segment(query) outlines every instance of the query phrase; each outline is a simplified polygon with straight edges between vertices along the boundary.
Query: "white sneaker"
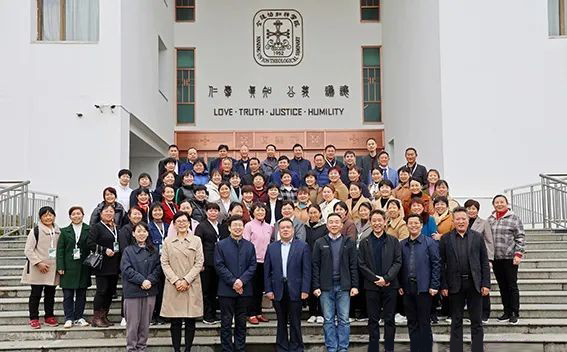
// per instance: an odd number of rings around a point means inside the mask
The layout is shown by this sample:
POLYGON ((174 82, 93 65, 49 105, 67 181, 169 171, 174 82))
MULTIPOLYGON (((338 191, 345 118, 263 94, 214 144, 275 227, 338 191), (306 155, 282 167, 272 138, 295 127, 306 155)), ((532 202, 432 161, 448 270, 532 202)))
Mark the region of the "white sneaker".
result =
POLYGON ((317 324, 323 324, 324 322, 324 318, 321 316, 317 316, 316 321, 317 324))
POLYGON ((73 323, 76 325, 81 327, 85 327, 91 325, 83 318, 77 320, 73 323))
POLYGON ((73 322, 72 320, 69 320, 65 321, 65 322, 63 327, 69 329, 67 328, 71 328, 73 326, 73 322))
POLYGON ((398 324, 403 324, 407 323, 407 318, 398 313, 395 316, 395 323, 398 324))
POLYGON ((383 325, 384 324, 384 320, 382 319, 380 319, 379 322, 379 324, 383 325))
POLYGON ((126 319, 124 318, 122 318, 120 325, 120 326, 125 327, 127 324, 126 319))
POLYGON ((446 317, 445 321, 448 323, 451 323, 452 321, 451 317, 447 316, 449 317, 446 317))
POLYGON ((355 321, 355 319, 351 318, 349 318, 349 323, 351 323, 355 321))
POLYGON ((308 320, 306 321, 309 323, 315 323, 317 321, 317 317, 315 316, 310 316, 308 320))

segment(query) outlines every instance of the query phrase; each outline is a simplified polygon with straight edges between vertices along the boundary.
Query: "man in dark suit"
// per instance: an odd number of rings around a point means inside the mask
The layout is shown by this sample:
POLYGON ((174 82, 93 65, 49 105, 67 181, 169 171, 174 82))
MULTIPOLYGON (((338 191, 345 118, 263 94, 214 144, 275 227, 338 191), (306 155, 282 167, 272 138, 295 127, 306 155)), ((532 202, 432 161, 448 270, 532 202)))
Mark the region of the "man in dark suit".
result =
POLYGON ((310 248, 304 241, 294 238, 294 231, 293 222, 288 218, 284 218, 279 223, 280 240, 272 243, 268 246, 264 262, 264 285, 267 298, 273 301, 277 317, 276 351, 288 351, 299 352, 304 350, 301 328, 301 320, 302 300, 307 300, 311 282, 311 261, 310 248), (288 322, 290 327, 290 333, 288 337, 288 322))
POLYGON ((451 309, 451 327, 450 348, 451 352, 463 352, 463 329, 462 324, 465 301, 466 302, 471 322, 471 352, 483 352, 483 328, 481 319, 482 307, 482 296, 489 295, 490 279, 490 272, 486 246, 482 235, 475 231, 468 229, 468 220, 466 209, 462 207, 456 207, 453 212, 455 230, 443 236, 440 241, 440 254, 442 262, 442 272, 441 295, 450 297, 451 309))
POLYGON ((400 287, 399 292, 403 297, 405 311, 407 316, 410 341, 410 351, 415 352, 431 352, 433 343, 430 318, 431 312, 432 297, 436 295, 440 287, 440 273, 441 265, 439 253, 438 242, 421 234, 423 226, 423 220, 421 216, 416 214, 410 214, 406 220, 409 233, 409 237, 401 241, 402 255, 402 267, 400 271, 400 287))
POLYGON ((243 144, 240 148, 240 154, 241 158, 235 163, 233 167, 235 171, 239 173, 240 177, 243 178, 246 174, 250 173, 250 169, 249 164, 251 159, 249 156, 249 150, 248 146, 244 145, 243 144))
POLYGON ((219 240, 219 226, 218 219, 220 210, 220 206, 216 203, 212 203, 206 202, 205 209, 207 219, 200 222, 195 231, 195 235, 201 238, 204 255, 204 270, 200 273, 203 293, 204 308, 203 323, 208 324, 216 324, 220 321, 216 313, 218 305, 217 301, 218 277, 215 269, 214 256, 215 245, 219 240))
POLYGON ((168 158, 166 158, 162 160, 158 163, 158 179, 160 178, 162 174, 166 171, 165 165, 165 161, 169 159, 169 158, 173 158, 175 161, 175 166, 173 171, 177 174, 179 175, 181 170, 180 171, 179 154, 179 150, 177 146, 178 145, 173 144, 168 147, 168 158))
MULTIPOLYGON (((218 158, 216 158, 210 162, 209 167, 209 171, 216 170, 214 169, 220 170, 222 165, 221 164, 222 160, 228 157, 229 148, 228 145, 222 144, 220 144, 217 149, 218 151, 218 158)), ((231 161, 232 161, 232 165, 236 165, 237 161, 234 158, 230 157, 231 161)))
POLYGON ((358 264, 363 277, 367 303, 369 339, 368 352, 379 351, 380 330, 379 326, 380 312, 383 311, 384 329, 384 348, 386 352, 394 351, 395 323, 395 311, 397 299, 397 292, 399 287, 398 274, 402 264, 401 248, 398 239, 385 233, 386 219, 384 211, 379 209, 371 211, 370 221, 373 233, 361 240, 358 250, 358 264))
POLYGON ((216 270, 219 277, 218 292, 221 315, 221 343, 223 351, 245 352, 246 332, 247 309, 251 301, 253 290, 251 281, 256 269, 256 254, 254 246, 251 242, 242 238, 244 227, 244 222, 241 216, 231 216, 227 221, 230 233, 229 237, 217 243, 214 256, 216 270), (233 341, 232 324, 234 318, 234 343, 233 341))
POLYGON ((405 156, 407 164, 403 166, 398 169, 398 174, 402 167, 406 167, 410 170, 410 174, 411 178, 419 180, 422 185, 427 185, 427 170, 425 166, 416 163, 417 153, 416 148, 410 147, 405 150, 405 156))
POLYGON ((336 213, 330 213, 326 219, 328 234, 316 240, 313 250, 312 277, 313 294, 319 298, 324 318, 323 328, 326 348, 328 352, 348 351, 350 336, 350 324, 349 319, 350 299, 358 294, 359 278, 356 251, 356 244, 350 237, 340 235, 343 225, 341 216, 336 213), (339 320, 336 325, 336 316, 339 320))
POLYGON ((371 184, 372 179, 371 177, 371 173, 374 168, 378 167, 378 154, 377 149, 378 145, 376 139, 371 137, 367 139, 366 143, 368 154, 364 156, 360 159, 360 167, 362 168, 362 172, 361 181, 367 185, 371 184))

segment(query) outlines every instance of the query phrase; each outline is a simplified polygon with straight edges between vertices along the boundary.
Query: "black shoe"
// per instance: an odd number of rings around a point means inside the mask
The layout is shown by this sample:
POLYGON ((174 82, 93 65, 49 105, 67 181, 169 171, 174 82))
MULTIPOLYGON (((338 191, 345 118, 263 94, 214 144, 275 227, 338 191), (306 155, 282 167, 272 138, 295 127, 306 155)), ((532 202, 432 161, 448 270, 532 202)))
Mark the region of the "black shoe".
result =
POLYGON ((437 315, 432 315, 431 318, 431 324, 437 324, 439 323, 439 319, 438 319, 437 315))
POLYGON ((496 319, 500 322, 506 322, 510 320, 510 315, 508 313, 504 313, 504 314, 496 319))
POLYGON ((152 318, 151 325, 151 326, 155 326, 159 324, 158 319, 154 318, 153 320, 152 318))
POLYGON ((510 316, 509 321, 509 323, 514 325, 518 324, 519 320, 518 316, 514 313, 513 312, 510 316))

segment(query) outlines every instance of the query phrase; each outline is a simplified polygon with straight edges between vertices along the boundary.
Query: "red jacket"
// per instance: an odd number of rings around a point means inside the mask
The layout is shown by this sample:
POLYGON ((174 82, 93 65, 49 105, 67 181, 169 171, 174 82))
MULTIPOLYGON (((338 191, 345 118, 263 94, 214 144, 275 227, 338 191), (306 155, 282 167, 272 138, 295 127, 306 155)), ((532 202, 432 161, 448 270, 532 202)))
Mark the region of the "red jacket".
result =
POLYGON ((178 205, 175 202, 167 203, 164 199, 161 204, 163 208, 164 214, 163 218, 163 222, 169 225, 172 221, 174 216, 177 212, 179 209, 178 205))

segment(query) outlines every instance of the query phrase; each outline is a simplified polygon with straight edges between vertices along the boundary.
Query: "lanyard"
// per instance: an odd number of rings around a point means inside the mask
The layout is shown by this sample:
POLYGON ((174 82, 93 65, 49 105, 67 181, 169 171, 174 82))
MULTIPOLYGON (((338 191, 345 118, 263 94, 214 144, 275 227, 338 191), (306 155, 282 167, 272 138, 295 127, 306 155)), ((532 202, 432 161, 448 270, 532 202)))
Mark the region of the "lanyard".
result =
POLYGON ((53 228, 49 231, 50 241, 50 248, 54 248, 54 242, 53 238, 55 234, 55 228, 53 228))
POLYGON ((111 234, 113 234, 115 241, 116 242, 117 242, 117 238, 118 236, 116 228, 116 226, 112 227, 114 228, 112 229, 109 227, 104 223, 102 224, 107 228, 110 233, 111 231, 111 234))
POLYGON ((176 214, 176 212, 175 208, 171 206, 169 202, 165 202, 168 207, 170 210, 172 214, 176 214))
MULTIPOLYGON (((164 228, 160 228, 160 226, 156 223, 154 222, 155 225, 157 229, 160 234, 162 239, 164 238, 164 228)), ((162 225, 163 227, 163 222, 162 225)))

